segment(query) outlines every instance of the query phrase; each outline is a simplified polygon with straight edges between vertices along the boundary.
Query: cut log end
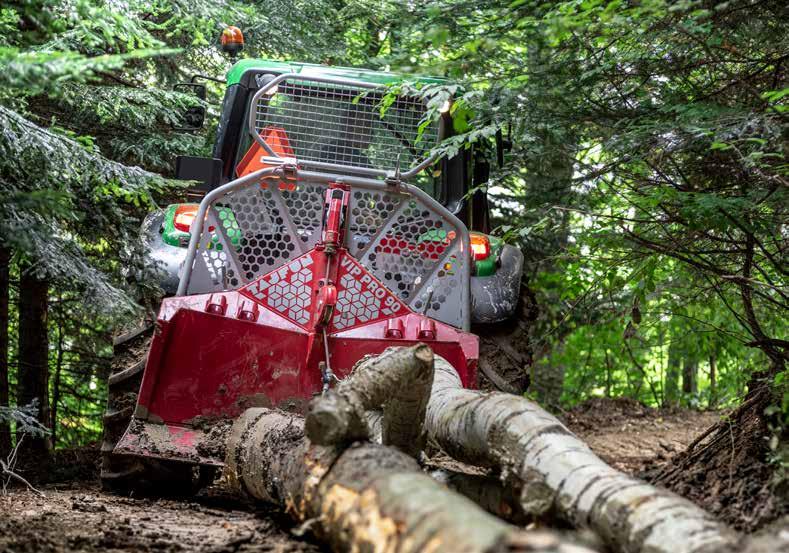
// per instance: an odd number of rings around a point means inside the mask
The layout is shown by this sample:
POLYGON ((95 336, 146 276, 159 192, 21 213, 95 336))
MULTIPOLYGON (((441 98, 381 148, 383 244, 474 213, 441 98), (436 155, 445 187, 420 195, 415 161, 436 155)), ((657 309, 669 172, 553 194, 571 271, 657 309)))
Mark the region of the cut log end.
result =
POLYGON ((315 533, 335 550, 354 551, 416 553, 424 551, 438 552, 489 553, 523 551, 561 553, 568 550, 554 548, 561 540, 541 543, 510 536, 519 532, 499 519, 485 512, 473 502, 456 494, 421 472, 419 465, 413 458, 392 448, 377 444, 357 443, 343 450, 312 445, 304 437, 300 418, 291 414, 256 408, 247 412, 235 425, 228 443, 226 471, 239 488, 253 497, 281 505, 298 521, 315 520, 315 533), (528 541, 530 549, 519 547, 528 541))
POLYGON ((497 393, 489 394, 463 389, 454 369, 424 345, 388 350, 379 357, 366 359, 334 390, 313 401, 305 424, 298 416, 264 409, 250 411, 235 425, 227 450, 227 467, 240 488, 252 496, 281 504, 298 520, 317 519, 317 533, 337 550, 418 552, 423 551, 580 553, 591 550, 555 533, 522 533, 479 507, 478 502, 504 517, 520 508, 522 517, 556 515, 575 526, 589 528, 614 551, 662 553, 700 553, 732 551, 739 537, 686 500, 625 475, 608 466, 554 417, 523 397, 497 393), (484 461, 498 469, 501 485, 484 477, 456 477, 455 488, 464 488, 465 498, 421 472, 415 458, 425 427, 440 447, 461 461, 476 465, 484 461), (350 443, 352 439, 371 436, 370 424, 382 430, 384 444, 350 443), (381 415, 370 415, 367 410, 382 409, 381 415))
POLYGON ((331 445, 361 439, 368 439, 370 434, 365 423, 360 417, 358 412, 347 399, 331 389, 321 397, 313 399, 310 403, 305 421, 305 433, 312 443, 320 445, 331 445))
POLYGON ((434 360, 434 353, 432 349, 425 344, 421 343, 414 346, 414 351, 413 356, 418 360, 425 366, 432 367, 434 360))
POLYGON ((424 418, 432 384, 434 355, 432 349, 423 343, 414 346, 389 348, 380 355, 366 358, 357 365, 352 373, 333 390, 312 401, 306 419, 306 434, 312 443, 322 445, 342 444, 362 439, 369 439, 370 431, 366 422, 366 412, 372 410, 383 410, 382 430, 383 444, 391 445, 416 458, 423 448, 425 443, 424 418))

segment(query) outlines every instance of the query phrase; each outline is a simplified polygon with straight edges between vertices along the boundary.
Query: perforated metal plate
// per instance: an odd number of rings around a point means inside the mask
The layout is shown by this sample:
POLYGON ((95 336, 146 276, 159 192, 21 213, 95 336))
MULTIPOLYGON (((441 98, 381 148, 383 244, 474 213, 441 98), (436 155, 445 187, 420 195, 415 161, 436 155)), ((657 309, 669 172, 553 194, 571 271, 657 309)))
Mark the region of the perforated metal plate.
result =
POLYGON ((384 99, 386 89, 372 89, 346 84, 320 82, 301 76, 282 80, 258 96, 253 107, 255 129, 259 133, 267 128, 276 127, 284 129, 295 156, 301 162, 321 162, 353 167, 390 171, 399 166, 403 170, 416 166, 429 157, 429 152, 437 143, 439 135, 439 123, 428 120, 425 102, 420 97, 402 95, 389 102, 390 98, 384 99))
POLYGON ((193 271, 189 284, 188 294, 237 288, 279 267, 311 249, 319 238, 325 185, 311 182, 283 183, 272 181, 261 184, 254 184, 226 194, 210 206, 200 239, 193 271))
MULTIPOLYGON (((380 188, 351 187, 346 223, 345 246, 351 255, 403 304, 416 311, 455 326, 462 327, 469 307, 463 297, 465 265, 470 262, 461 252, 462 224, 428 205, 416 195, 382 184, 380 188)), ((194 269, 189 284, 189 293, 236 289, 292 262, 313 248, 320 236, 326 184, 300 180, 287 184, 270 181, 263 185, 255 184, 230 192, 219 198, 209 207, 206 223, 199 241, 194 269)), ((338 301, 333 322, 336 330, 349 328, 389 313, 369 282, 358 282, 342 270, 338 277, 338 301)), ((307 300, 303 282, 287 277, 288 284, 269 283, 278 287, 272 292, 266 292, 266 305, 300 324, 306 315, 300 314, 307 300)))
POLYGON ((460 253, 459 229, 449 220, 429 208, 416 197, 399 195, 391 192, 365 192, 355 191, 352 197, 350 227, 354 252, 359 261, 402 301, 414 310, 455 326, 461 326, 465 308, 461 297, 463 264, 468 262, 460 253), (378 218, 370 224, 376 213, 378 218))

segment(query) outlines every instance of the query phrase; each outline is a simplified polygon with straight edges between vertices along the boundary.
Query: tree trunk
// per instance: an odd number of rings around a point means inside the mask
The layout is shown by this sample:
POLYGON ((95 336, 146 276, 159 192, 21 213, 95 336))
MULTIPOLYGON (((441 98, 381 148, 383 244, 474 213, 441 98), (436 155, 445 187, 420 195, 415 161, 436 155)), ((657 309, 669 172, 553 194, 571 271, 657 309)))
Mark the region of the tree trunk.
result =
POLYGON ((347 443, 357 439, 369 439, 371 435, 366 412, 383 408, 381 430, 383 445, 391 445, 414 457, 422 451, 424 444, 423 422, 433 380, 433 352, 427 345, 420 344, 409 348, 390 348, 379 356, 367 357, 357 364, 352 373, 333 390, 329 390, 311 403, 306 422, 306 433, 312 442, 321 445, 331 445, 347 443))
POLYGON ((683 394, 689 399, 697 393, 697 383, 698 361, 695 359, 685 358, 683 362, 683 371, 682 382, 683 394))
MULTIPOLYGON (((9 282, 11 253, 8 248, 0 247, 0 407, 9 407, 9 377, 8 366, 9 340, 8 336, 9 320, 9 282)), ((10 424, 0 421, 0 459, 6 459, 11 449, 11 433, 10 424)))
POLYGON ((712 353, 709 357, 709 396, 708 409, 714 409, 717 405, 717 376, 716 355, 712 353))
POLYGON ((397 552, 402 553, 429 551, 434 553, 445 552, 588 552, 586 548, 569 545, 554 534, 522 532, 485 512, 471 501, 451 491, 423 473, 414 459, 395 449, 376 444, 358 443, 346 449, 313 445, 304 437, 303 419, 295 415, 266 409, 250 409, 235 422, 227 446, 225 475, 231 486, 256 498, 284 506, 289 514, 300 521, 310 521, 316 534, 337 551, 397 552))
MULTIPOLYGON (((38 402, 38 419, 46 428, 50 425, 48 382, 48 327, 47 323, 48 307, 48 283, 37 277, 29 267, 21 268, 19 300, 17 404, 21 406, 29 404, 34 401, 38 402)), ((21 452, 37 457, 48 456, 51 446, 48 438, 28 436, 22 445, 21 452)))
POLYGON ((61 380, 64 357, 64 337, 62 321, 58 321, 57 327, 58 333, 57 348, 54 379, 52 392, 51 415, 50 426, 52 430, 50 438, 52 446, 54 449, 57 444, 57 426, 58 410, 61 394, 61 380))
MULTIPOLYGON (((353 372, 336 387, 311 402, 305 423, 305 433, 313 444, 328 446, 348 444, 354 439, 363 438, 375 443, 394 446, 413 457, 420 457, 424 444, 424 418, 433 380, 434 366, 434 354, 428 346, 420 344, 412 347, 390 348, 379 356, 365 358, 354 367, 353 372)), ((523 524, 527 521, 514 490, 504 486, 496 479, 487 476, 466 474, 442 469, 430 472, 434 479, 473 501, 487 511, 514 523, 523 524)))
POLYGON ((679 405, 680 397, 679 379, 680 379, 682 355, 681 350, 676 341, 678 337, 671 335, 672 342, 669 346, 667 366, 664 389, 663 400, 663 407, 675 407, 679 405))
POLYGON ((521 488, 521 503, 525 511, 534 515, 554 514, 580 527, 589 527, 616 550, 629 552, 680 553, 720 552, 733 551, 737 542, 736 534, 690 502, 672 493, 656 488, 609 467, 552 415, 524 398, 500 393, 487 394, 463 389, 456 371, 444 359, 436 358, 434 383, 426 419, 427 434, 453 457, 467 463, 495 467, 521 488))
POLYGON ((439 551, 497 551, 531 547, 537 550, 562 548, 562 541, 550 534, 535 542, 533 535, 521 535, 483 512, 479 507, 517 519, 524 519, 519 503, 511 490, 486 477, 442 472, 432 480, 423 475, 412 458, 420 455, 424 440, 424 418, 433 380, 434 356, 431 349, 423 344, 410 347, 389 349, 379 356, 364 358, 341 384, 311 402, 305 425, 308 442, 294 429, 300 421, 294 417, 263 410, 246 412, 246 421, 235 425, 227 449, 230 481, 254 497, 302 507, 292 514, 300 520, 316 517, 325 523, 321 534, 337 550, 420 551, 426 548, 439 551), (386 448, 356 444, 343 453, 339 448, 359 437, 381 441, 411 455, 411 458, 386 448), (451 484, 469 499, 461 498, 440 484, 451 484), (334 500, 337 482, 342 493, 334 500), (277 432, 276 427, 287 426, 288 432, 277 432), (307 486, 317 491, 305 491, 307 486))
MULTIPOLYGON (((429 472, 430 476, 434 479, 460 494, 470 499, 488 512, 520 526, 525 526, 531 519, 521 508, 519 492, 515 486, 501 484, 500 480, 492 476, 477 474, 469 474, 445 468, 437 468, 429 472)), ((370 432, 370 442, 382 444, 382 437, 383 415, 381 411, 369 411, 365 414, 370 432)))

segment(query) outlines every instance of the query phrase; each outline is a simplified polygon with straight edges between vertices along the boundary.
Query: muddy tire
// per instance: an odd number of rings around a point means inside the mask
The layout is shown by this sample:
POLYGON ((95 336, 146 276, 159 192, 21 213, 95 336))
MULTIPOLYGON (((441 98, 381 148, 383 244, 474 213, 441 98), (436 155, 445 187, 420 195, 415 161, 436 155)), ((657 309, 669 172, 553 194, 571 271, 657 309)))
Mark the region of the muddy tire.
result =
POLYGON ((103 417, 103 438, 101 446, 101 466, 100 477, 103 490, 124 494, 188 495, 196 492, 202 483, 199 469, 190 464, 120 455, 112 452, 128 427, 135 408, 153 332, 153 324, 131 332, 115 340, 112 371, 108 379, 108 395, 107 408, 103 417))
POLYGON ((496 390, 520 395, 532 387, 531 376, 535 353, 532 342, 532 332, 539 313, 536 296, 526 282, 522 282, 517 307, 514 314, 508 319, 497 323, 472 325, 472 332, 479 337, 479 355, 480 387, 484 390, 496 390))

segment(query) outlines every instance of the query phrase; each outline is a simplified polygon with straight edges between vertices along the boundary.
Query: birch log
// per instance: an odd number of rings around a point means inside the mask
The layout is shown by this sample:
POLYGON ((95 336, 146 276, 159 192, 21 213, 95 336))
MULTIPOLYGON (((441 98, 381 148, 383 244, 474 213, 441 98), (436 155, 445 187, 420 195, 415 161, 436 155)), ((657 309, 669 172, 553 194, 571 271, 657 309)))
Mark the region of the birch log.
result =
POLYGON ((524 512, 520 503, 520 497, 515 487, 506 485, 492 476, 485 475, 471 474, 444 469, 437 469, 427 472, 431 477, 458 493, 470 499, 488 512, 512 523, 523 526, 529 522, 529 517, 524 512))
POLYGON ((436 357, 433 388, 427 410, 426 427, 428 433, 448 454, 465 463, 499 467, 504 480, 518 480, 521 486, 521 504, 526 512, 535 515, 554 513, 578 527, 589 527, 616 550, 631 553, 721 553, 735 550, 739 538, 736 534, 690 501, 626 475, 608 466, 558 420, 537 405, 519 396, 500 393, 484 393, 463 389, 455 369, 441 357, 436 357))
POLYGON ((225 476, 232 487, 256 498, 282 505, 297 521, 311 523, 315 533, 336 551, 417 553, 422 552, 438 553, 509 552, 591 553, 588 549, 567 543, 552 533, 528 533, 517 530, 482 510, 470 500, 456 494, 422 473, 416 461, 398 450, 378 444, 358 443, 346 449, 313 445, 303 435, 303 420, 298 416, 268 409, 250 409, 234 424, 227 446, 225 476))
POLYGON ((410 347, 390 348, 378 356, 369 356, 360 361, 349 375, 333 389, 311 402, 306 419, 306 434, 312 442, 321 445, 332 445, 351 442, 356 439, 368 439, 373 435, 367 421, 366 411, 382 409, 381 427, 383 444, 393 446, 416 458, 424 446, 423 423, 433 380, 433 366, 434 356, 432 350, 423 343, 410 347))
MULTIPOLYGON (((523 526, 528 523, 530 518, 524 512, 520 502, 517 483, 504 483, 492 476, 477 474, 469 474, 444 468, 437 468, 426 471, 433 479, 445 485, 454 491, 468 498, 488 512, 514 524, 523 526)), ((370 434, 369 442, 382 444, 382 427, 383 415, 381 411, 367 411, 366 418, 370 434)))

